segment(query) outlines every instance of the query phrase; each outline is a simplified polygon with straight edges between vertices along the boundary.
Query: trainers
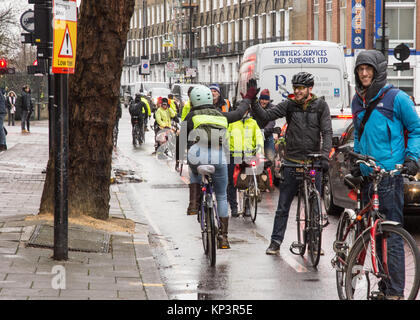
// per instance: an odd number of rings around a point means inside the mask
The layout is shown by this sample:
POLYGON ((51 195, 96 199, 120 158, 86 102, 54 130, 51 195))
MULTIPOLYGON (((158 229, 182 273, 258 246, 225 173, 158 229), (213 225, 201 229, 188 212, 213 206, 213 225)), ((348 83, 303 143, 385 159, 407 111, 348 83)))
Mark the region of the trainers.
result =
POLYGON ((274 241, 271 241, 270 246, 267 248, 266 253, 268 255, 275 255, 279 253, 280 248, 280 244, 274 241))

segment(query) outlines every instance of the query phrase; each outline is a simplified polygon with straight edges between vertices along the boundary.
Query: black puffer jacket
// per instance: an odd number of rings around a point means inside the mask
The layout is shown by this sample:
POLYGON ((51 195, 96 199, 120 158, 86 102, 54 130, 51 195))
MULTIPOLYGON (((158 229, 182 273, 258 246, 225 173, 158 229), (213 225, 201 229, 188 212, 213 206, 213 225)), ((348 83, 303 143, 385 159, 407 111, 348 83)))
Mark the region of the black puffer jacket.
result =
MULTIPOLYGON (((328 105, 324 99, 313 96, 305 110, 293 100, 293 94, 288 99, 267 110, 262 109, 258 104, 253 104, 252 109, 263 125, 278 118, 286 117, 288 124, 286 136, 286 158, 294 160, 306 160, 308 154, 321 152, 323 156, 328 158, 332 145, 332 129, 330 113, 328 105)), ((241 103, 249 102, 249 99, 244 99, 241 103)))

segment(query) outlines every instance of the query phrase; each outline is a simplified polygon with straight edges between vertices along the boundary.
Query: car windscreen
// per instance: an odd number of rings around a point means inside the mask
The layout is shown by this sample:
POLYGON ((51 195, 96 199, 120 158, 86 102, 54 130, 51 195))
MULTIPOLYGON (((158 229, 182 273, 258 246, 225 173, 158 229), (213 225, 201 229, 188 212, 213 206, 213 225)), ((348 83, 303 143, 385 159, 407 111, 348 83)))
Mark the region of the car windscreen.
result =
POLYGON ((337 118, 333 118, 331 119, 333 134, 334 136, 339 135, 340 135, 345 131, 352 121, 352 119, 345 119, 337 118))

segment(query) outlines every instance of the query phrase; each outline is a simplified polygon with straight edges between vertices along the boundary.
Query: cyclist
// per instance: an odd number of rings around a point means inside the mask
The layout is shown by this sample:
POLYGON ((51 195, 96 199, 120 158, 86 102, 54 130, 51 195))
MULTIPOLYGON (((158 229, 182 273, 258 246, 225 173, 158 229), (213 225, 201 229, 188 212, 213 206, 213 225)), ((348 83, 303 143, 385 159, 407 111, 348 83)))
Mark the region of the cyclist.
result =
MULTIPOLYGON (((138 118, 140 123, 143 121, 143 115, 146 115, 147 111, 147 107, 145 103, 141 100, 141 98, 140 94, 136 94, 135 98, 130 104, 129 109, 130 117, 131 115, 132 132, 133 134, 134 126, 134 118, 138 118)), ((133 144, 136 144, 136 141, 134 139, 134 135, 133 137, 133 144)))
POLYGON ((234 184, 233 174, 236 164, 242 164, 244 160, 254 156, 262 155, 264 150, 264 140, 260 128, 255 120, 250 116, 249 112, 246 112, 242 119, 238 121, 229 124, 228 130, 229 138, 230 159, 228 167, 228 186, 227 191, 228 201, 230 205, 232 217, 238 217, 237 189, 234 184))
POLYGON ((144 94, 141 94, 140 97, 141 97, 141 101, 146 105, 147 109, 147 115, 145 112, 143 115, 143 119, 144 123, 145 131, 149 131, 147 127, 148 121, 150 119, 151 115, 151 110, 149 102, 147 98, 144 94))
POLYGON ((211 84, 210 87, 209 87, 212 93, 213 97, 213 104, 219 111, 224 112, 228 112, 230 111, 230 107, 231 105, 229 100, 223 98, 220 88, 218 84, 211 84))
POLYGON ((181 121, 184 121, 185 117, 187 116, 191 109, 191 105, 190 94, 193 88, 194 88, 193 86, 189 87, 189 88, 187 93, 189 98, 187 102, 185 103, 183 108, 182 111, 181 117, 181 121))
MULTIPOLYGON (((236 110, 228 113, 222 113, 213 106, 213 96, 211 91, 208 87, 202 86, 197 86, 190 92, 190 97, 192 108, 182 123, 181 132, 186 132, 188 137, 192 133, 196 133, 203 130, 207 135, 205 138, 193 139, 193 141, 187 141, 188 156, 190 180, 190 201, 187 213, 188 215, 197 214, 199 206, 200 194, 200 184, 201 180, 196 170, 196 164, 207 164, 211 163, 215 165, 216 170, 213 177, 218 212, 221 224, 221 229, 219 235, 219 248, 227 249, 230 248, 228 240, 228 224, 229 220, 227 198, 227 186, 228 182, 226 150, 222 145, 226 146, 226 142, 223 138, 229 122, 234 122, 240 120, 250 106, 244 105, 236 110), (209 158, 203 158, 206 154, 209 158), (218 139, 213 142, 212 139, 218 139)), ((180 139, 186 139, 187 137, 180 136, 180 139)))
MULTIPOLYGON (((322 153, 324 157, 320 163, 324 171, 328 171, 328 157, 332 144, 332 130, 331 119, 328 105, 324 99, 318 97, 311 92, 314 85, 314 76, 307 72, 299 72, 293 76, 292 83, 294 94, 290 94, 286 100, 280 103, 271 109, 265 110, 258 104, 252 104, 252 109, 255 115, 264 123, 274 120, 281 117, 285 117, 288 124, 286 139, 286 146, 285 163, 298 164, 308 163, 307 154, 322 153)), ((270 244, 265 253, 272 255, 278 253, 286 230, 289 212, 291 204, 299 186, 299 182, 293 173, 294 168, 284 167, 283 175, 285 179, 279 183, 279 199, 274 221, 270 244)), ((256 81, 252 79, 250 85, 249 91, 254 88, 252 92, 246 94, 254 98, 259 90, 256 87, 256 81)), ((322 175, 317 171, 316 180, 316 185, 319 192, 321 192, 321 187, 322 175)))
MULTIPOLYGON (((420 120, 414 107, 414 103, 407 94, 387 83, 387 61, 381 51, 371 50, 360 52, 357 58, 355 66, 356 92, 351 103, 354 123, 354 152, 374 157, 382 168, 388 171, 395 169, 395 164, 403 164, 403 172, 414 176, 418 170, 418 161, 420 154, 420 120), (405 147, 404 130, 408 132, 407 148, 405 147)), ((387 219, 403 224, 404 183, 402 175, 397 175, 393 177, 384 177, 380 183, 378 191, 379 195, 380 211, 387 219)), ((380 288, 386 299, 398 299, 403 298, 404 284, 404 249, 398 240, 388 241, 388 265, 391 278, 390 283, 382 283, 380 288), (390 256, 389 252, 397 252, 390 256)), ((351 171, 354 176, 369 176, 370 167, 355 165, 351 171)), ((362 199, 368 200, 370 187, 369 183, 362 187, 362 199)))
POLYGON ((176 113, 173 109, 169 107, 168 100, 167 98, 162 98, 161 103, 161 104, 155 114, 155 116, 156 122, 159 128, 159 129, 170 128, 171 128, 171 119, 175 117, 176 113))

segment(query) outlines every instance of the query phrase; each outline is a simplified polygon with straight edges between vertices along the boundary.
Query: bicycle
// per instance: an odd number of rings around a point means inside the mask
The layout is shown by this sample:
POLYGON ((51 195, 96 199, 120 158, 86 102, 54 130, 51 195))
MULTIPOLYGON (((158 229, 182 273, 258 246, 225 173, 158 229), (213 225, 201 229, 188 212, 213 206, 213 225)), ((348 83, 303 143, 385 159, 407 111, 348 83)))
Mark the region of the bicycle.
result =
POLYGON ((144 141, 144 123, 141 117, 135 116, 133 116, 132 119, 132 125, 133 123, 132 132, 132 141, 134 146, 138 145, 136 144, 138 143, 139 145, 143 143, 144 141))
POLYGON ((197 217, 199 224, 200 222, 202 239, 204 251, 208 259, 211 266, 215 266, 216 262, 216 240, 218 235, 218 231, 221 226, 216 203, 215 195, 213 192, 213 184, 212 175, 215 171, 215 167, 212 165, 199 165, 197 169, 198 173, 202 175, 200 205, 197 217))
POLYGON ((378 166, 375 159, 369 156, 364 156, 347 150, 348 154, 357 159, 356 163, 372 168, 369 178, 372 182, 373 194, 368 204, 363 209, 356 209, 354 220, 350 219, 340 242, 336 242, 335 246, 339 249, 341 245, 345 250, 338 250, 342 255, 340 259, 344 273, 345 299, 366 299, 371 300, 386 299, 386 289, 394 282, 402 282, 405 292, 404 297, 411 300, 416 298, 420 284, 420 253, 415 241, 409 233, 398 223, 384 219, 379 211, 379 203, 378 186, 383 177, 395 175, 401 173, 402 165, 396 165, 396 169, 388 172, 378 166), (405 270, 403 275, 391 269, 389 264, 393 260, 403 264, 405 270), (356 237, 354 242, 346 258, 347 245, 343 245, 348 235, 356 237), (395 252, 403 252, 405 258, 398 257, 395 252))
POLYGON ((297 240, 290 245, 290 250, 293 254, 303 256, 308 248, 308 253, 313 267, 316 268, 319 262, 321 253, 321 247, 322 231, 329 221, 324 222, 324 217, 321 210, 321 199, 320 194, 315 185, 316 170, 322 167, 315 163, 322 158, 322 154, 308 154, 308 163, 302 164, 297 164, 283 163, 283 167, 295 168, 294 173, 297 180, 301 180, 298 190, 298 200, 296 217, 297 227, 297 240))
POLYGON ((244 217, 250 217, 252 222, 255 222, 257 216, 258 204, 259 199, 261 195, 261 192, 258 186, 256 170, 257 168, 257 160, 251 160, 250 164, 246 166, 251 167, 252 175, 248 185, 246 189, 240 190, 242 189, 237 189, 238 208, 238 212, 243 214, 244 217))

